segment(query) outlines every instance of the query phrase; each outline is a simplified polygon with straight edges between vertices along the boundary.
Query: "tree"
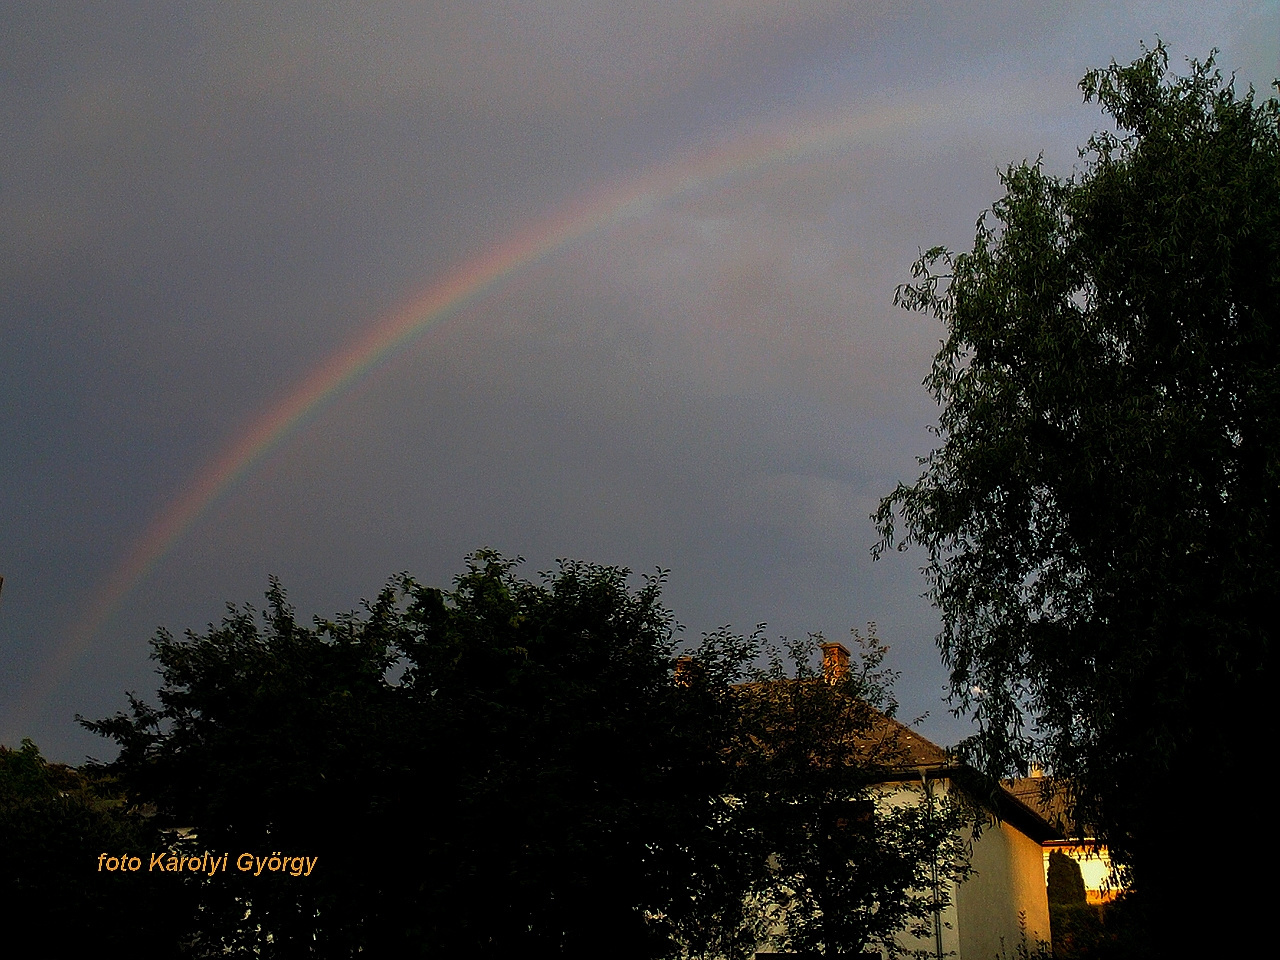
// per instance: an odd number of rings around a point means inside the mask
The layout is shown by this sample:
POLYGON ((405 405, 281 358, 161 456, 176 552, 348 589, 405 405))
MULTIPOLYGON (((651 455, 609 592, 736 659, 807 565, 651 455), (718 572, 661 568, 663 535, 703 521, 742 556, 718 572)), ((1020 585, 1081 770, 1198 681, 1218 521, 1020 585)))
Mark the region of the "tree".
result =
POLYGON ((162 630, 152 642, 162 681, 156 706, 130 695, 128 712, 84 725, 119 744, 119 758, 105 768, 131 803, 149 805, 154 829, 187 828, 185 850, 231 855, 232 868, 184 887, 182 941, 195 955, 276 956, 598 956, 603 943, 618 960, 678 957, 748 958, 760 943, 782 889, 789 891, 788 941, 836 950, 868 942, 924 914, 923 863, 952 842, 946 805, 887 813, 868 834, 836 811, 870 796, 875 777, 893 756, 891 735, 855 745, 880 715, 856 697, 886 695, 883 648, 871 643, 862 670, 834 687, 808 673, 781 683, 781 660, 746 684, 759 642, 721 629, 677 658, 675 621, 660 601, 663 573, 632 587, 627 570, 566 561, 535 583, 516 576, 516 561, 481 550, 447 592, 400 575, 360 612, 303 626, 273 580, 266 611, 232 607, 220 625, 178 638, 162 630), (236 871, 233 859, 244 853, 315 859, 308 876, 236 871))
POLYGON ((1087 901, 1087 894, 1081 869, 1076 860, 1057 850, 1053 850, 1048 856, 1047 877, 1047 890, 1048 900, 1051 905, 1084 905, 1087 901))
POLYGON ((17 931, 27 930, 27 942, 85 944, 106 955, 125 955, 145 941, 149 953, 160 958, 185 954, 181 933, 188 901, 180 880, 129 872, 127 864, 135 855, 143 865, 150 851, 163 848, 166 842, 150 819, 124 802, 117 784, 107 777, 46 761, 29 738, 18 749, 0 748, 0 919, 11 943, 20 943, 17 931))
POLYGON ((1230 917, 1259 905, 1238 900, 1266 888, 1256 871, 1233 875, 1234 841, 1196 846, 1208 883, 1191 896, 1180 880, 1175 838, 1186 838, 1225 804, 1222 787, 1253 768, 1261 731, 1275 729, 1264 705, 1274 692, 1280 405, 1280 104, 1237 93, 1209 61, 1191 62, 1188 76, 1171 76, 1162 43, 1131 64, 1090 71, 1081 82, 1086 102, 1097 101, 1117 127, 1089 139, 1084 168, 1066 179, 1048 174, 1040 162, 1009 167, 1002 177, 1005 194, 979 222, 973 251, 956 256, 939 247, 924 253, 895 300, 942 320, 947 334, 925 384, 941 406, 939 442, 914 485, 899 485, 874 515, 881 537, 876 553, 914 543, 925 548, 931 597, 943 615, 940 643, 956 708, 977 718, 973 756, 996 776, 1039 762, 1073 785, 1076 823, 1090 823, 1131 875, 1159 930, 1169 935, 1228 904, 1204 905, 1205 896, 1232 897, 1230 917))
POLYGON ((515 578, 511 563, 493 554, 480 554, 450 594, 408 583, 409 604, 395 642, 410 663, 405 675, 415 717, 417 754, 407 757, 406 777, 437 793, 438 824, 420 824, 435 864, 421 893, 430 907, 429 943, 448 942, 460 928, 475 951, 506 957, 526 950, 539 955, 595 956, 604 942, 619 957, 657 957, 670 949, 666 928, 656 921, 668 899, 682 890, 681 836, 704 828, 711 813, 707 768, 710 731, 676 724, 678 688, 671 682, 675 621, 660 601, 661 575, 632 592, 624 569, 567 562, 537 585, 515 578))
POLYGON ((407 797, 396 780, 395 729, 401 724, 399 691, 386 680, 394 655, 384 629, 396 616, 394 593, 380 596, 363 619, 353 616, 308 627, 297 622, 279 583, 271 581, 266 612, 230 607, 220 626, 179 638, 162 629, 151 644, 162 682, 156 707, 129 694, 129 713, 82 724, 119 745, 119 757, 104 769, 116 777, 132 802, 154 808, 159 826, 194 831, 190 852, 269 857, 272 853, 315 858, 314 872, 304 879, 275 873, 242 873, 230 862, 223 873, 191 891, 196 903, 187 933, 196 954, 245 956, 348 955, 370 944, 369 922, 384 921, 403 905, 416 873, 397 857, 415 854, 400 843, 397 818, 408 818, 407 797))
POLYGON ((896 937, 905 932, 925 939, 947 906, 951 887, 969 876, 967 848, 960 831, 973 823, 971 812, 956 797, 908 790, 906 796, 892 789, 909 759, 891 690, 895 675, 882 666, 887 649, 872 633, 866 639, 854 632, 857 659, 850 667, 826 645, 823 656, 835 658, 821 671, 810 666, 822 636, 788 644, 789 672, 779 647, 769 647, 769 666, 756 672, 754 682, 740 688, 744 740, 735 767, 735 790, 752 833, 768 839, 768 865, 751 886, 753 901, 773 905, 771 937, 777 946, 810 954, 857 955, 874 946, 890 957, 904 952, 896 937))
POLYGON ((228 875, 201 886, 193 938, 199 952, 270 956, 410 955, 451 951, 470 956, 595 955, 604 942, 617 957, 655 958, 673 949, 667 917, 686 892, 691 838, 709 832, 722 777, 722 730, 711 726, 671 680, 675 623, 660 601, 661 574, 632 590, 625 569, 567 562, 535 584, 514 575, 515 562, 482 550, 448 592, 399 576, 362 613, 299 624, 278 583, 272 582, 266 612, 232 607, 221 625, 180 639, 162 631, 153 643, 162 681, 157 707, 130 696, 129 713, 84 724, 121 745, 120 758, 109 767, 133 797, 156 805, 158 823, 192 828, 202 850, 314 856, 318 865, 309 877, 228 875))

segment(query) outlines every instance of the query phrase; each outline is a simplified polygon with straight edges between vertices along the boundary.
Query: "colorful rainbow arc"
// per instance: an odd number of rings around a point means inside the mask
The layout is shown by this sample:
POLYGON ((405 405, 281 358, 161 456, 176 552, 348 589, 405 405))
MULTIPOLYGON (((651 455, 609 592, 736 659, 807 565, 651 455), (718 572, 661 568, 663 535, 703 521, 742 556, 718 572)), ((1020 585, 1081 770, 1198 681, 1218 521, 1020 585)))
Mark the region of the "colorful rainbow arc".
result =
POLYGON ((586 195, 557 214, 514 234, 460 267, 371 326, 369 332, 329 358, 288 395, 259 418, 200 473, 186 491, 154 518, 140 539, 95 593, 94 599, 32 684, 17 712, 21 723, 61 682, 127 597, 202 514, 306 421, 364 377, 394 351, 488 293, 513 274, 587 236, 656 209, 661 204, 690 192, 806 157, 828 148, 847 147, 891 131, 900 131, 945 117, 956 118, 956 109, 935 101, 927 106, 914 105, 796 125, 736 138, 687 159, 649 172, 625 184, 586 195))

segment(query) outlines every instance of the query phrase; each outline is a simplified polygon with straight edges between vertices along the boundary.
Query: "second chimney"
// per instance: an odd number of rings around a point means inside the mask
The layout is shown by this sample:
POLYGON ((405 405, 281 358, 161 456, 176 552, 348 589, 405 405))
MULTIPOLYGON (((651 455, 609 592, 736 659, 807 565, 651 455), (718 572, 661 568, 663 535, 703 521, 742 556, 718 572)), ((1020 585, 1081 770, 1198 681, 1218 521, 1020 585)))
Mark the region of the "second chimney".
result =
POLYGON ((820 644, 822 652, 822 667, 824 679, 829 683, 834 684, 848 677, 850 651, 840 642, 826 641, 820 644))

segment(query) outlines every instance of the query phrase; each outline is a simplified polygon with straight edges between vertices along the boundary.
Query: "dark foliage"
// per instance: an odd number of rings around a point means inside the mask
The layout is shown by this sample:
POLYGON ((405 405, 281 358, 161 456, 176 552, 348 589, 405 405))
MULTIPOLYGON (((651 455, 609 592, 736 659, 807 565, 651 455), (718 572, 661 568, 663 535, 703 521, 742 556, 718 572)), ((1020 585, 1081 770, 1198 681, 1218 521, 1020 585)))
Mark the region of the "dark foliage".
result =
POLYGON ((660 577, 632 592, 622 570, 568 562, 538 585, 514 577, 510 560, 480 552, 448 594, 401 576, 358 616, 301 626, 274 582, 265 614, 233 609, 220 626, 179 640, 163 632, 154 643, 163 681, 158 708, 132 698, 130 714, 85 725, 121 744, 112 769, 133 794, 155 803, 159 822, 195 827, 200 846, 215 851, 271 851, 319 857, 312 877, 231 875, 201 891, 200 948, 246 955, 408 955, 454 949, 470 956, 510 956, 515 950, 583 957, 609 938, 617 956, 647 957, 662 952, 644 908, 662 902, 680 869, 667 861, 673 835, 702 827, 707 817, 704 742, 695 726, 674 726, 670 676, 672 620, 659 601, 660 577))
POLYGON ((535 584, 514 575, 515 562, 481 551, 448 592, 400 576, 359 614, 302 626, 273 581, 264 613, 232 608, 220 626, 179 639, 163 632, 153 641, 162 681, 157 707, 131 697, 129 713, 84 724, 121 745, 110 771, 130 797, 153 805, 156 826, 193 828, 186 845, 232 857, 230 871, 185 887, 185 942, 199 956, 598 956, 604 943, 613 958, 748 957, 776 918, 766 907, 789 889, 788 942, 831 949, 871 942, 932 914, 932 888, 923 882, 922 864, 953 853, 950 805, 891 812, 867 832, 835 808, 866 799, 894 756, 887 740, 854 749, 852 736, 869 730, 886 695, 880 645, 869 646, 863 672, 835 687, 808 673, 793 681, 776 669, 743 685, 759 642, 723 631, 706 636, 689 657, 675 657, 675 624, 660 600, 661 574, 633 590, 626 570, 567 562, 535 584), (311 876, 241 873, 233 867, 240 852, 317 858, 311 876))
POLYGON ((1131 64, 1090 72, 1081 89, 1113 118, 1118 132, 1096 134, 1083 153, 1085 168, 1066 180, 1024 162, 1003 174, 1005 194, 980 221, 973 251, 957 256, 937 248, 924 254, 897 300, 942 319, 947 336, 926 384, 941 405, 940 447, 923 460, 922 478, 887 497, 876 515, 884 548, 914 542, 926 548, 933 598, 944 616, 940 642, 957 708, 975 715, 981 729, 972 754, 994 776, 1023 770, 1034 760, 1075 784, 1075 822, 1091 824, 1132 877, 1159 931, 1231 910, 1249 914, 1266 884, 1257 866, 1225 885, 1243 836, 1196 848, 1214 908, 1192 899, 1179 878, 1178 839, 1214 818, 1225 786, 1251 770, 1273 722, 1266 707, 1275 690, 1275 598, 1280 575, 1277 511, 1280 475, 1280 104, 1238 92, 1208 63, 1191 63, 1189 76, 1170 76, 1163 45, 1131 64))
POLYGON ((1080 866, 1075 860, 1055 849, 1049 856, 1047 878, 1048 903, 1075 905, 1086 903, 1087 894, 1080 866))
POLYGON ((109 778, 46 762, 29 739, 18 750, 0 747, 0 913, 10 946, 17 945, 20 929, 38 938, 45 953, 92 951, 102 956, 126 955, 146 943, 148 956, 182 956, 182 932, 187 926, 185 878, 121 872, 117 858, 136 855, 144 866, 151 851, 164 849, 170 844, 149 818, 127 807, 118 786, 109 778), (115 858, 116 870, 106 869, 100 854, 115 858))
POLYGON ((1123 897, 1106 904, 1075 903, 1071 904, 1050 904, 1053 957, 1057 960, 1149 960, 1169 954, 1154 949, 1145 921, 1136 905, 1123 897))

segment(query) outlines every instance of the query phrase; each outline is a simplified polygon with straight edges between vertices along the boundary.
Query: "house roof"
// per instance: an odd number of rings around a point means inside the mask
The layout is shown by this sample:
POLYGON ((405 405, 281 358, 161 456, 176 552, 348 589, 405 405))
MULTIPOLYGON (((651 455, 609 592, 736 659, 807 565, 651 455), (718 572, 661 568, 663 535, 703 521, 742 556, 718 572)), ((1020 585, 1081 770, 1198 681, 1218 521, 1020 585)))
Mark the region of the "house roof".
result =
MULTIPOLYGON (((1037 805, 1028 791, 1014 792, 1009 785, 991 778, 957 759, 951 751, 936 744, 901 722, 864 703, 871 715, 869 729, 855 736, 860 746, 866 744, 870 755, 890 758, 882 782, 891 783, 949 780, 999 820, 1008 822, 1038 843, 1064 838, 1060 817, 1056 822, 1037 805)), ((739 688, 768 694, 774 683, 825 682, 820 676, 803 681, 769 681, 744 684, 739 688)))
POLYGON ((898 737, 898 743, 905 755, 905 763, 911 767, 926 766, 931 767, 952 765, 953 759, 950 751, 935 744, 896 719, 881 714, 880 723, 898 737))
POLYGON ((1065 836, 1061 818, 1054 819, 1032 799, 1032 792, 1025 788, 1015 791, 1008 782, 1000 782, 957 760, 951 751, 937 745, 893 718, 882 716, 881 722, 886 729, 894 729, 906 754, 905 760, 896 767, 902 782, 919 779, 949 779, 1001 820, 1009 823, 1038 843, 1061 839, 1065 836))
POLYGON ((1042 775, 1008 780, 1002 784, 1008 792, 1030 807, 1062 834, 1062 838, 1079 838, 1090 839, 1095 833, 1087 826, 1081 831, 1071 815, 1071 799, 1067 782, 1042 775))

